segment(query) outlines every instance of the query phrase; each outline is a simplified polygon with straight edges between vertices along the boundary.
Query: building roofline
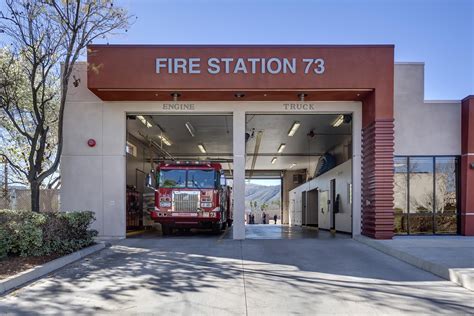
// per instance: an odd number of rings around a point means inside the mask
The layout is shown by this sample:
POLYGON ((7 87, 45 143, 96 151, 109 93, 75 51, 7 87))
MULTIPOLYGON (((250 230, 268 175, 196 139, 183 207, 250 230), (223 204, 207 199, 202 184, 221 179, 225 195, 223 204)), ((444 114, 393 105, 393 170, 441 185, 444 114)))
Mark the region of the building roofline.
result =
POLYGON ((396 46, 393 44, 343 44, 339 45, 333 44, 195 44, 127 44, 91 44, 87 47, 99 47, 130 48, 174 48, 172 47, 181 48, 228 48, 257 48, 261 47, 278 48, 305 48, 303 47, 312 48, 362 48, 366 47, 371 48, 393 48, 396 46))
POLYGON ((425 63, 423 62, 396 62, 393 64, 398 65, 425 65, 425 63))
POLYGON ((461 102, 461 100, 424 100, 424 103, 428 103, 441 104, 445 103, 448 104, 446 103, 460 104, 461 102))

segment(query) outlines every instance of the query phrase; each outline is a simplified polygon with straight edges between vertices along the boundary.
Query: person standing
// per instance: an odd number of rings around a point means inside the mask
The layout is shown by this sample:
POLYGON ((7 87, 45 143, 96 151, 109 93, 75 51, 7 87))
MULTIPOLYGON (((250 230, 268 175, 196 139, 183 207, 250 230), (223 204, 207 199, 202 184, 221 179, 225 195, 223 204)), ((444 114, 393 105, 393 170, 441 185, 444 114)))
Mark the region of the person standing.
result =
POLYGON ((277 224, 277 220, 278 216, 275 214, 273 218, 274 220, 274 224, 277 224))
POLYGON ((265 212, 263 212, 262 215, 262 223, 265 224, 266 224, 266 216, 267 216, 265 212))

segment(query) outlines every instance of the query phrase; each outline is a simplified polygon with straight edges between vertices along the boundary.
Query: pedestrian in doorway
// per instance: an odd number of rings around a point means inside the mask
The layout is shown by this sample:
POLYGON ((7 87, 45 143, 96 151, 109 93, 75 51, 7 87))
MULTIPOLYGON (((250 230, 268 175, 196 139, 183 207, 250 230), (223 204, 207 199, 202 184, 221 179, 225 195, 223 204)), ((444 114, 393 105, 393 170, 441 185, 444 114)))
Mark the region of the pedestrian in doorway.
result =
POLYGON ((274 224, 277 224, 277 220, 278 216, 275 214, 273 218, 274 220, 274 224))
POLYGON ((266 224, 266 218, 267 216, 265 212, 263 212, 262 215, 262 223, 265 224, 266 224))
POLYGON ((251 224, 255 224, 255 216, 253 213, 251 216, 251 224))

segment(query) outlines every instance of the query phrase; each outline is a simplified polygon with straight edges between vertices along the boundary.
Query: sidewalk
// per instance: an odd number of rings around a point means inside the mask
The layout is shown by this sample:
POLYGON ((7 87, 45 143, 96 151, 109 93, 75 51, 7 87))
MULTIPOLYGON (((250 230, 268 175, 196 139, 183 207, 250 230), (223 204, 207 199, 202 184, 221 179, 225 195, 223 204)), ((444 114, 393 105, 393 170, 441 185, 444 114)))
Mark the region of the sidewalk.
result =
POLYGON ((401 260, 424 270, 456 283, 474 292, 474 237, 458 236, 399 236, 395 237, 391 240, 376 240, 368 238, 364 236, 355 236, 354 239, 401 260))

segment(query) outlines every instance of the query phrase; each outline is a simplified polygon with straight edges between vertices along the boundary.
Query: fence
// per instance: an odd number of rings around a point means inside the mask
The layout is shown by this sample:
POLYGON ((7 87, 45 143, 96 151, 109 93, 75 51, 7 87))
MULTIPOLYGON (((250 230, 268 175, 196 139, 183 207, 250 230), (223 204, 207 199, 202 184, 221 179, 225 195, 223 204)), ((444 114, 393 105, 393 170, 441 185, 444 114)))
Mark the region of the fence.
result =
MULTIPOLYGON (((11 187, 5 192, 0 197, 0 209, 32 210, 31 209, 30 197, 31 198, 30 190, 26 188, 11 187)), ((45 189, 40 191, 40 211, 45 212, 58 211, 60 207, 59 190, 57 189, 45 189)))

